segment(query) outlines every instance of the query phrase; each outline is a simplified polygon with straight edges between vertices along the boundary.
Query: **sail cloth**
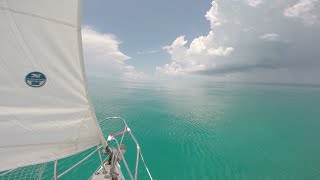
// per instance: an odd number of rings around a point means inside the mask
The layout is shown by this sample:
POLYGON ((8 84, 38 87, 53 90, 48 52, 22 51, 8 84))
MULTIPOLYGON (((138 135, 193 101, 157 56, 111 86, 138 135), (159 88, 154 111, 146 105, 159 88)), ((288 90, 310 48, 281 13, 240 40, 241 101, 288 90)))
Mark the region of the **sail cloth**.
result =
POLYGON ((54 160, 69 156, 87 149, 104 141, 88 96, 82 53, 80 17, 80 0, 0 0, 0 171, 54 160))

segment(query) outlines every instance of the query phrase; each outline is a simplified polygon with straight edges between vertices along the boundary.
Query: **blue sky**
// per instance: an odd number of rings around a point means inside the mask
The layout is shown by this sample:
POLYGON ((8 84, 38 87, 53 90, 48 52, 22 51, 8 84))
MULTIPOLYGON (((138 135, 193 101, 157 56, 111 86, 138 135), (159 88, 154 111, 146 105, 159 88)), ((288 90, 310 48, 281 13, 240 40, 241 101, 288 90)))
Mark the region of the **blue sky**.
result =
POLYGON ((101 76, 135 80, 175 79, 176 78, 233 81, 275 82, 320 84, 320 55, 319 50, 320 34, 320 0, 218 0, 214 1, 168 0, 159 1, 149 0, 127 1, 83 0, 83 39, 85 59, 89 76, 101 76))

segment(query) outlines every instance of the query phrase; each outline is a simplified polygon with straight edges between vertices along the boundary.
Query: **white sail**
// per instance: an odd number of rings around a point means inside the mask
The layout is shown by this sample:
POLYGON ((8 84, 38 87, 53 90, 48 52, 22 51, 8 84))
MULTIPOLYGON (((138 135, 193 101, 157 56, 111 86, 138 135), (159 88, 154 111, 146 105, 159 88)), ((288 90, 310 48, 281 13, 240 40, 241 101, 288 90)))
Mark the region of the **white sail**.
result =
POLYGON ((88 97, 82 54, 81 27, 79 18, 81 6, 78 0, 0 0, 0 171, 54 160, 69 156, 89 148, 102 142, 102 135, 88 97))

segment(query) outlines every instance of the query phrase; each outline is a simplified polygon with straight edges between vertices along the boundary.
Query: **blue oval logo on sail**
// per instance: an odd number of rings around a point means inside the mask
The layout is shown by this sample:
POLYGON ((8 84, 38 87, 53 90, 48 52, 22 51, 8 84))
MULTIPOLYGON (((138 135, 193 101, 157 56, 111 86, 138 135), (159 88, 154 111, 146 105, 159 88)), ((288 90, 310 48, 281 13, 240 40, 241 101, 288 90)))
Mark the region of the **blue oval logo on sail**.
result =
POLYGON ((32 87, 39 87, 43 86, 46 82, 46 77, 43 73, 39 72, 33 72, 29 73, 26 77, 25 80, 28 85, 32 87))

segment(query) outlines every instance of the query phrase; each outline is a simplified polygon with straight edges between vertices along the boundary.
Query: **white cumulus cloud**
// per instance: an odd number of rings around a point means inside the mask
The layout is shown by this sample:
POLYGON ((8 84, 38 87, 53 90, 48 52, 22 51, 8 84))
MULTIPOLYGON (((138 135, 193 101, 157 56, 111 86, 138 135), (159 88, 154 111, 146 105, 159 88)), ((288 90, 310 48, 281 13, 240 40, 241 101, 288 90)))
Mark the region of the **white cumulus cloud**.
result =
POLYGON ((134 66, 125 66, 124 69, 125 69, 124 74, 124 79, 129 80, 146 80, 148 78, 145 74, 144 72, 140 72, 136 70, 134 66))
POLYGON ((216 1, 212 1, 211 7, 209 11, 207 12, 205 17, 209 20, 211 25, 211 29, 206 36, 200 36, 197 38, 193 39, 189 45, 184 35, 177 37, 175 41, 170 45, 162 48, 169 53, 173 62, 162 67, 157 67, 156 70, 158 74, 162 72, 163 73, 171 75, 182 75, 187 73, 191 73, 197 71, 201 71, 209 69, 218 67, 225 62, 218 62, 221 60, 219 58, 228 56, 235 51, 235 47, 221 45, 216 42, 216 38, 214 33, 214 29, 219 26, 222 25, 221 21, 218 17, 218 5, 216 1))
POLYGON ((210 10, 206 13, 205 18, 206 16, 207 20, 209 20, 211 24, 211 28, 213 28, 213 27, 221 25, 221 21, 218 17, 218 3, 216 1, 212 1, 211 5, 212 5, 210 10))
MULTIPOLYGON (((145 68, 151 64, 156 64, 155 74, 174 79, 187 79, 191 78, 208 79, 218 78, 227 80, 231 78, 235 80, 240 77, 244 79, 269 82, 275 81, 292 82, 298 81, 304 83, 320 82, 320 63, 319 59, 320 53, 318 46, 320 41, 320 22, 320 0, 213 0, 207 4, 207 12, 203 12, 203 19, 208 21, 203 23, 200 19, 196 26, 183 26, 186 30, 181 32, 181 25, 178 29, 173 23, 169 28, 171 32, 167 36, 161 37, 159 42, 167 42, 163 48, 145 47, 131 56, 135 58, 142 58, 145 54, 153 63, 144 64, 141 68, 145 68), (170 57, 162 65, 158 65, 166 54, 170 57), (177 29, 181 35, 168 40, 177 29), (204 33, 195 37, 197 30, 204 33), (207 26, 207 30, 203 29, 203 25, 207 26)), ((144 79, 148 76, 130 63, 131 57, 121 50, 121 42, 115 35, 103 33, 89 26, 85 26, 82 31, 83 35, 84 56, 87 70, 89 75, 107 75, 127 79, 144 79)), ((182 13, 175 14, 183 16, 188 24, 190 17, 188 12, 182 13)), ((159 40, 159 36, 153 37, 155 41, 159 40)), ((182 7, 190 3, 181 4, 182 7)), ((161 26, 166 22, 161 21, 161 26)), ((194 13, 190 13, 195 19, 194 13)))
POLYGON ((173 61, 173 62, 169 64, 165 64, 164 67, 156 67, 156 71, 157 75, 181 75, 185 74, 185 73, 180 64, 177 64, 177 63, 173 61))
POLYGON ((248 0, 223 0, 217 1, 215 0, 211 5, 206 14, 206 18, 210 24, 207 34, 188 40, 186 35, 182 35, 178 37, 171 43, 163 48, 171 57, 171 62, 165 64, 156 68, 156 74, 181 76, 189 78, 192 75, 203 75, 197 77, 214 79, 216 78, 228 80, 232 77, 232 80, 241 79, 269 82, 293 82, 298 81, 301 83, 320 82, 319 77, 320 61, 319 62, 320 53, 318 46, 320 38, 316 32, 320 32, 320 23, 317 23, 320 16, 320 0, 274 0, 266 1, 250 0, 251 6, 248 0), (301 23, 294 23, 297 19, 309 25, 305 26, 301 23), (262 8, 251 8, 260 6, 262 8))
POLYGON ((308 24, 313 24, 317 22, 318 18, 315 14, 312 13, 312 9, 313 10, 320 4, 318 4, 320 1, 318 0, 299 0, 297 3, 285 9, 283 13, 285 17, 300 19, 305 23, 308 24))
POLYGON ((234 47, 226 47, 219 45, 215 42, 215 38, 213 32, 214 31, 210 31, 207 36, 201 36, 196 38, 192 41, 188 47, 187 42, 185 39, 185 36, 181 36, 176 39, 171 45, 163 48, 165 50, 170 54, 173 61, 171 64, 167 64, 163 67, 157 67, 157 71, 172 75, 181 75, 189 72, 200 71, 216 67, 221 62, 217 62, 219 57, 229 56, 234 51, 234 47))
POLYGON ((82 29, 82 36, 84 56, 87 71, 89 76, 91 75, 106 76, 117 78, 121 78, 136 79, 143 77, 143 73, 136 71, 134 67, 126 65, 126 60, 131 58, 119 50, 119 46, 121 43, 114 34, 107 34, 101 33, 93 28, 89 26, 84 26, 82 29))
POLYGON ((263 0, 246 0, 249 6, 256 7, 259 5, 263 3, 263 0))
POLYGON ((268 33, 261 35, 259 38, 266 41, 278 41, 279 39, 279 35, 276 33, 268 33))

